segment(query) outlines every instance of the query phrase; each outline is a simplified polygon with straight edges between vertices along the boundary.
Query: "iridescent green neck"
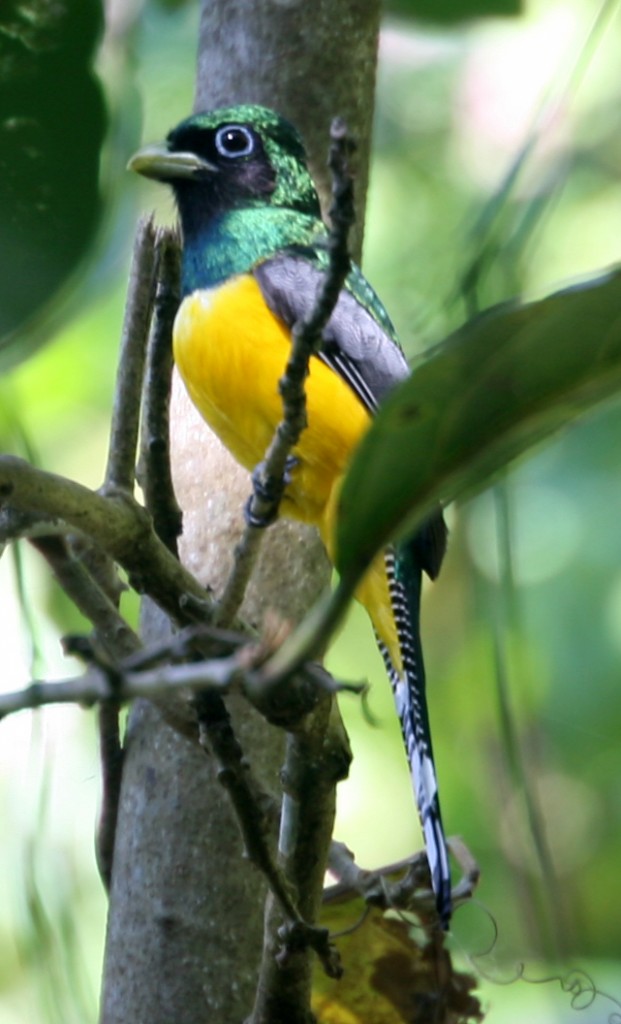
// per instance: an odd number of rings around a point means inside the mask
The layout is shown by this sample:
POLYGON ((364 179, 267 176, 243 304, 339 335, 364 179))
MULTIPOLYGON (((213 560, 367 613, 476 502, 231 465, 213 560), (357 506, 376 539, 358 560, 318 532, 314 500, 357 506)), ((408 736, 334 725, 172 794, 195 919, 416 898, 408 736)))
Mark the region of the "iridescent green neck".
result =
POLYGON ((282 249, 294 245, 308 245, 325 234, 325 226, 315 217, 282 207, 258 206, 234 210, 211 217, 206 223, 196 222, 183 223, 184 242, 182 268, 182 286, 184 295, 197 289, 213 287, 234 275, 250 271, 253 265, 282 249))

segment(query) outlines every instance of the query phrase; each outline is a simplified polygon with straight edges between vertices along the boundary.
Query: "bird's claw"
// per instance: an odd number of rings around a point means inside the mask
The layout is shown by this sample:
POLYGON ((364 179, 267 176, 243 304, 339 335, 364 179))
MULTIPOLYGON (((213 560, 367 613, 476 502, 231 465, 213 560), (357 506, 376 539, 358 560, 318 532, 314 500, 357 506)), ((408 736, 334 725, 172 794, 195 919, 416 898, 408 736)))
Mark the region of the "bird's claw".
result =
POLYGON ((253 470, 251 476, 253 487, 253 491, 244 507, 244 515, 246 523, 250 526, 257 528, 265 528, 272 524, 278 517, 279 507, 285 488, 291 481, 292 472, 299 461, 295 456, 289 455, 286 460, 284 475, 279 479, 265 473, 265 463, 261 462, 253 470), (255 501, 269 508, 266 513, 257 513, 255 507, 255 501))

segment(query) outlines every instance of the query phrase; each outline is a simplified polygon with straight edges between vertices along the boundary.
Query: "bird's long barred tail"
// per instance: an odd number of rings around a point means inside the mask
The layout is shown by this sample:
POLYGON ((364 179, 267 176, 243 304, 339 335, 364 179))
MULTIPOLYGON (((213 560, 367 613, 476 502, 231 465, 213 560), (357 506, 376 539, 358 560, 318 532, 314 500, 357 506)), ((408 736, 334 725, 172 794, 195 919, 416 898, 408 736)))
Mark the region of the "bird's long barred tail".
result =
POLYGON ((420 574, 410 582, 417 592, 408 594, 408 587, 398 576, 394 550, 388 549, 385 557, 389 589, 403 665, 403 672, 396 669, 386 647, 380 640, 379 645, 390 678, 411 774, 414 792, 423 830, 432 881, 438 912, 444 927, 448 927, 452 910, 450 871, 446 841, 441 817, 426 698, 424 666, 419 636, 419 600, 420 574))

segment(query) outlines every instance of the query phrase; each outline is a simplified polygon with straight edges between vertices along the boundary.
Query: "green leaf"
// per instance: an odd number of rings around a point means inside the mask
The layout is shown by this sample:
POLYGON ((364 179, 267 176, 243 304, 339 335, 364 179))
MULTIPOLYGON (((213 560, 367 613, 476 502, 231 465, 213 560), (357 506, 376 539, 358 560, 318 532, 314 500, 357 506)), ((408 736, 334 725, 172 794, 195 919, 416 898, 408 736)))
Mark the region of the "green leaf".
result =
POLYGON ((529 304, 499 306, 463 326, 436 349, 386 400, 355 454, 341 491, 336 541, 338 569, 344 580, 355 581, 379 549, 414 530, 439 501, 447 502, 485 487, 495 472, 542 439, 620 388, 621 384, 621 268, 608 275, 529 304))
POLYGON ((22 358, 28 352, 27 331, 16 334, 59 290, 89 248, 98 224, 101 208, 98 186, 99 158, 106 125, 102 92, 91 66, 102 23, 101 0, 9 0, 0 10, 0 259, 0 355, 3 367, 22 358))

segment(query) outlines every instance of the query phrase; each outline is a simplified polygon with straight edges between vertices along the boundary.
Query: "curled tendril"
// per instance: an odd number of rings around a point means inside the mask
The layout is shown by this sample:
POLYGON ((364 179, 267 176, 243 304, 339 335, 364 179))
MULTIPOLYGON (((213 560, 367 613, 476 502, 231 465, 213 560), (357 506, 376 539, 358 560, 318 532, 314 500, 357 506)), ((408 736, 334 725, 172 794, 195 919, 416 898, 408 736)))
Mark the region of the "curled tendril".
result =
POLYGON ((621 1002, 596 986, 594 981, 588 973, 580 968, 571 968, 565 973, 557 973, 541 978, 531 978, 527 976, 525 966, 522 965, 521 979, 529 984, 540 984, 558 982, 563 992, 567 993, 571 996, 570 1004, 573 1009, 579 1012, 590 1008, 598 998, 606 1000, 616 1007, 607 1017, 607 1024, 621 1024, 621 1002))
POLYGON ((491 912, 476 900, 471 900, 470 905, 476 905, 485 913, 493 927, 493 936, 489 945, 483 952, 473 953, 468 952, 461 942, 462 952, 470 964, 473 971, 486 981, 497 986, 506 986, 521 982, 532 985, 539 985, 557 983, 563 992, 570 996, 570 1007, 578 1013, 587 1010, 599 999, 607 1001, 613 1008, 605 1018, 606 1024, 621 1024, 621 1001, 598 987, 592 977, 582 968, 569 968, 565 971, 558 971, 542 977, 534 977, 530 975, 528 965, 524 962, 517 962, 509 977, 502 978, 483 968, 481 961, 492 954, 498 942, 499 932, 497 923, 491 912))

